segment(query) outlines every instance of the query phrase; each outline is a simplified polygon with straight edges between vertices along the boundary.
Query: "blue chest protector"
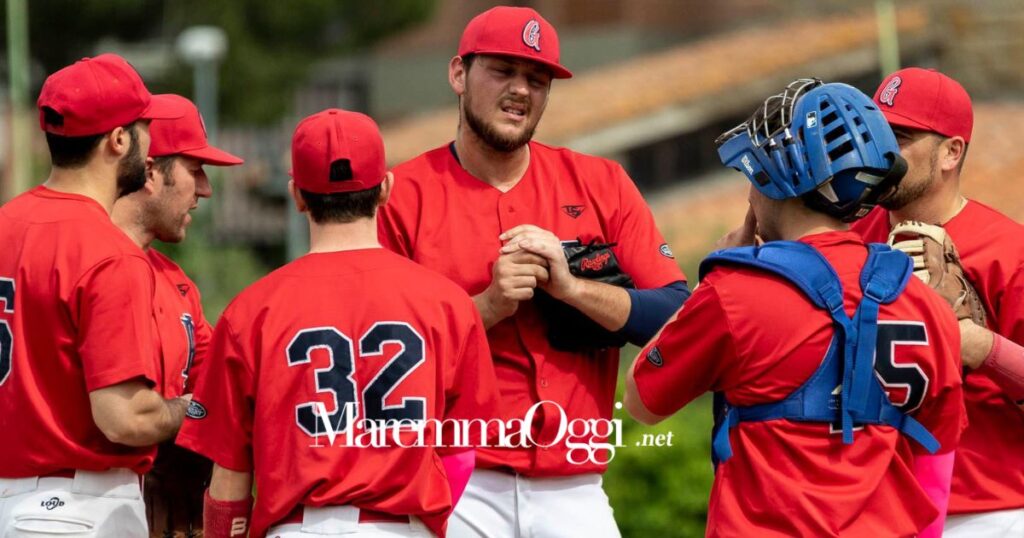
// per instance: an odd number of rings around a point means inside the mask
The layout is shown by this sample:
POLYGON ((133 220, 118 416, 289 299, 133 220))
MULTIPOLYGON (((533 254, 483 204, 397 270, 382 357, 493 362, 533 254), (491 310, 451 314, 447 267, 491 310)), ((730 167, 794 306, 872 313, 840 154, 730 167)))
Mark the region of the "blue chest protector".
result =
POLYGON ((730 430, 741 422, 786 419, 794 421, 827 423, 841 426, 843 444, 852 444, 854 427, 870 424, 887 424, 918 442, 932 454, 939 449, 939 443, 924 426, 892 404, 874 372, 879 304, 889 304, 902 293, 912 273, 912 261, 902 253, 893 251, 885 244, 870 244, 868 256, 860 276, 863 297, 852 319, 844 311, 842 284, 833 268, 819 252, 805 243, 778 240, 759 247, 745 247, 721 250, 713 253, 700 264, 701 280, 715 265, 726 264, 754 267, 787 279, 818 307, 830 313, 835 331, 825 358, 819 367, 805 383, 782 401, 742 407, 730 405, 720 392, 715 395, 715 420, 712 449, 715 465, 733 456, 729 438, 730 430))

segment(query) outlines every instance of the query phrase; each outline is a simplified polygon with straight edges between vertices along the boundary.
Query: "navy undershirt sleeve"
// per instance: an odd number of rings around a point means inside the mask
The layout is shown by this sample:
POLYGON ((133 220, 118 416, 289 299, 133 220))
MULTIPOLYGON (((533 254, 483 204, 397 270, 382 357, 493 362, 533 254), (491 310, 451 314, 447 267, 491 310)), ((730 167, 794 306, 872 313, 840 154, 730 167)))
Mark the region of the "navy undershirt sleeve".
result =
POLYGON ((646 344, 692 294, 685 281, 677 281, 660 288, 648 289, 637 289, 625 288, 630 297, 631 309, 626 324, 617 332, 631 343, 641 346, 646 344))

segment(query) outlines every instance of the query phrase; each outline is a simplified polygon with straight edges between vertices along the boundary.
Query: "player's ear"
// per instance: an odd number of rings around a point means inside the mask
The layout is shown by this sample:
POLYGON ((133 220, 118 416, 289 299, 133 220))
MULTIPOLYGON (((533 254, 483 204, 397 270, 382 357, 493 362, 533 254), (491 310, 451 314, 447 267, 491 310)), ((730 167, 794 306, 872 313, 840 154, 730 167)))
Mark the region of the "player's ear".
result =
POLYGON ((388 170, 381 185, 381 189, 377 205, 378 209, 382 207, 386 204, 390 197, 394 182, 394 177, 392 172, 388 170))
POLYGON ((961 168, 961 163, 965 156, 967 144, 961 136, 955 136, 944 140, 940 146, 940 166, 943 171, 950 171, 961 168))
POLYGON ((148 193, 151 194, 156 191, 158 181, 162 183, 164 180, 160 173, 155 165, 155 160, 152 156, 145 159, 146 179, 143 189, 148 193))
POLYGON ((460 56, 455 56, 450 60, 448 73, 449 83, 456 95, 461 97, 465 91, 467 74, 466 65, 460 56))
POLYGON ((112 155, 117 158, 121 158, 129 152, 131 148, 131 135, 124 127, 118 126, 108 133, 103 142, 112 155))
POLYGON ((288 190, 295 205, 296 210, 300 213, 307 213, 308 208, 298 189, 295 185, 294 180, 289 180, 288 185, 288 190))

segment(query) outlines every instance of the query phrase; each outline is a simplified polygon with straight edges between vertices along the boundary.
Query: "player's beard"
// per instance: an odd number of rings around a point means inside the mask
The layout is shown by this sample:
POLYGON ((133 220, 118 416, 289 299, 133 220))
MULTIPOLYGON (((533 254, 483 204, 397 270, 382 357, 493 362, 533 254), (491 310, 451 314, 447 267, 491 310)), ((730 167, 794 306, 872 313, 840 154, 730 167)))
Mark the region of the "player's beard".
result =
MULTIPOLYGON (((530 125, 518 136, 507 136, 500 133, 491 125, 487 123, 473 112, 471 94, 467 91, 463 97, 463 107, 464 117, 469 128, 487 145, 496 151, 504 153, 510 153, 522 147, 532 139, 537 123, 530 125)), ((529 114, 529 104, 527 103, 527 114, 529 114)))
POLYGON ((935 182, 936 172, 938 165, 938 152, 936 148, 931 155, 928 169, 923 177, 918 178, 914 181, 907 182, 906 177, 901 181, 896 190, 889 198, 881 202, 880 205, 887 210, 901 210, 909 204, 923 197, 929 190, 935 182))
POLYGON ((116 172, 117 176, 118 197, 122 197, 137 191, 145 185, 146 179, 146 163, 145 158, 141 153, 141 146, 136 128, 134 124, 128 131, 130 136, 130 148, 127 154, 119 161, 116 172))

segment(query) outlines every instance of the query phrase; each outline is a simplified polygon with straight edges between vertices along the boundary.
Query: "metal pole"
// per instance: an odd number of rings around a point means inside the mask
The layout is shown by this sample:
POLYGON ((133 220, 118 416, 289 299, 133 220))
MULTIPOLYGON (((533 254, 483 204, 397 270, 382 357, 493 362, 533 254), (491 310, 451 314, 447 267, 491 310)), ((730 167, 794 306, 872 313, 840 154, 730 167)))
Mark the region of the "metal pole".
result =
POLYGON ((305 255, 309 249, 309 227, 307 219, 305 215, 298 212, 294 209, 292 201, 290 197, 286 200, 287 220, 286 254, 289 261, 305 255))
POLYGON ((881 74, 883 78, 889 74, 894 72, 900 68, 900 62, 897 19, 896 12, 893 0, 876 0, 875 4, 878 29, 879 51, 879 59, 881 74))
POLYGON ((211 144, 216 142, 218 123, 218 115, 219 111, 217 94, 218 90, 218 62, 214 60, 203 60, 196 62, 194 70, 194 89, 196 100, 196 104, 202 114, 207 133, 207 137, 211 144))
POLYGON ((31 159, 29 152, 30 131, 27 117, 29 76, 28 45, 28 12, 25 0, 7 0, 7 24, 11 130, 11 152, 10 181, 7 191, 0 194, 11 197, 28 189, 31 159))

